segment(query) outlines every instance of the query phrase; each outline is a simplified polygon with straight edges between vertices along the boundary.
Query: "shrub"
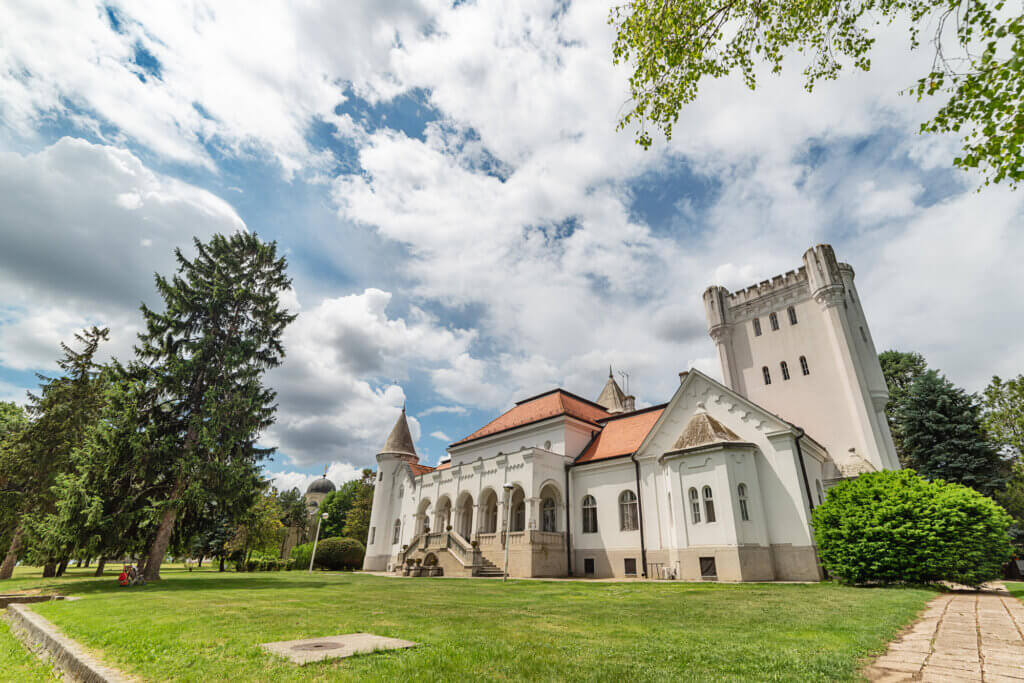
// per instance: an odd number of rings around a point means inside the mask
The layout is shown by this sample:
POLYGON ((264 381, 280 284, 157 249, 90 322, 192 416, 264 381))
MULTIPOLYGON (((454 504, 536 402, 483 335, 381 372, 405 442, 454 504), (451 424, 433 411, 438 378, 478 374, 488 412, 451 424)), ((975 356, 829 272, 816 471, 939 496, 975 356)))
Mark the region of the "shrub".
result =
POLYGON ((306 543, 294 547, 291 552, 290 557, 294 566, 300 569, 308 569, 313 545, 312 543, 306 543))
POLYGON ((1008 514, 992 500, 967 487, 938 480, 928 482, 909 469, 864 474, 841 483, 830 490, 825 502, 813 512, 813 525, 820 558, 827 571, 839 580, 850 583, 930 583, 943 580, 974 586, 999 577, 1004 563, 1009 559, 1011 552, 1008 530, 1011 520, 1008 514))
POLYGON ((316 551, 316 564, 330 570, 356 569, 361 567, 365 551, 363 544, 354 539, 342 537, 335 537, 322 540, 318 545, 316 551))

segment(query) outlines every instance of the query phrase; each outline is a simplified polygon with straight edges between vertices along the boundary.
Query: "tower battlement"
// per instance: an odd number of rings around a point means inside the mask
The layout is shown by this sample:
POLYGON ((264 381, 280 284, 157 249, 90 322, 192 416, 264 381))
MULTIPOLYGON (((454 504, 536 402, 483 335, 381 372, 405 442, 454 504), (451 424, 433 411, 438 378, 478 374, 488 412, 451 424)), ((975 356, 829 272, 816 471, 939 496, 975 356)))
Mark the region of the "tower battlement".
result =
POLYGON ((805 251, 800 267, 733 292, 722 286, 708 286, 703 296, 710 335, 717 346, 726 384, 744 396, 808 430, 839 461, 851 452, 865 457, 878 469, 899 467, 883 411, 888 395, 875 348, 855 288, 853 267, 838 261, 831 245, 819 244, 805 251))

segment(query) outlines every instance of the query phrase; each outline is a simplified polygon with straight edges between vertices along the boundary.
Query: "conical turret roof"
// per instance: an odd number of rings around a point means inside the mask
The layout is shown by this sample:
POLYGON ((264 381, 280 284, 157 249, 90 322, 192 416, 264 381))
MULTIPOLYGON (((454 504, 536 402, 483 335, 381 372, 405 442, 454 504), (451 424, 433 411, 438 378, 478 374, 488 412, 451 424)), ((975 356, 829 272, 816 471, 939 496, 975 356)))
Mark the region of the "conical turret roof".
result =
POLYGON ((387 439, 383 448, 379 453, 385 453, 410 456, 418 459, 415 449, 413 439, 410 432, 405 412, 405 407, 403 406, 402 411, 387 439))
POLYGON ((674 451, 686 450, 724 442, 741 442, 742 440, 738 435, 702 410, 700 410, 691 419, 673 446, 674 451))
POLYGON ((609 367, 609 375, 608 380, 596 402, 603 407, 610 413, 620 413, 626 410, 627 397, 614 379, 611 367, 609 367))

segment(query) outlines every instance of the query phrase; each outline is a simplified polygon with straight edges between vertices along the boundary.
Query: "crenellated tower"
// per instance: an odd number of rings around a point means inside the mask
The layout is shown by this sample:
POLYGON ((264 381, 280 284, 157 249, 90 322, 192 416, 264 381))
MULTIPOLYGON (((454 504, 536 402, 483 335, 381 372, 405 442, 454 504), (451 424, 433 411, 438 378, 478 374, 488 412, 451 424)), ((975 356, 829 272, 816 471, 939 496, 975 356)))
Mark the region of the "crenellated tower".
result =
POLYGON ((703 293, 709 332, 717 347, 725 383, 735 391, 802 428, 826 448, 841 469, 853 470, 866 461, 874 470, 900 468, 884 412, 889 393, 854 282, 854 268, 837 260, 832 246, 822 244, 807 250, 800 268, 732 293, 720 286, 711 286, 703 293))

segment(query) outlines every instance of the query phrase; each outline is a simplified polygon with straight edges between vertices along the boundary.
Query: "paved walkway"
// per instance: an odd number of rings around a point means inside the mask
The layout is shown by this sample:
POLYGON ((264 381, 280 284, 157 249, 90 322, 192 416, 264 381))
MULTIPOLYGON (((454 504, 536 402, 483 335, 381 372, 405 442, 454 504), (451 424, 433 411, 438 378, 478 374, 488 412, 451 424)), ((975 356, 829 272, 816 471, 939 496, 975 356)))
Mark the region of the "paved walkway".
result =
POLYGON ((931 601, 924 615, 903 636, 892 643, 886 654, 878 658, 864 673, 873 681, 983 681, 995 683, 1024 683, 1024 604, 1005 592, 990 592, 974 593, 961 592, 943 595, 931 601))

